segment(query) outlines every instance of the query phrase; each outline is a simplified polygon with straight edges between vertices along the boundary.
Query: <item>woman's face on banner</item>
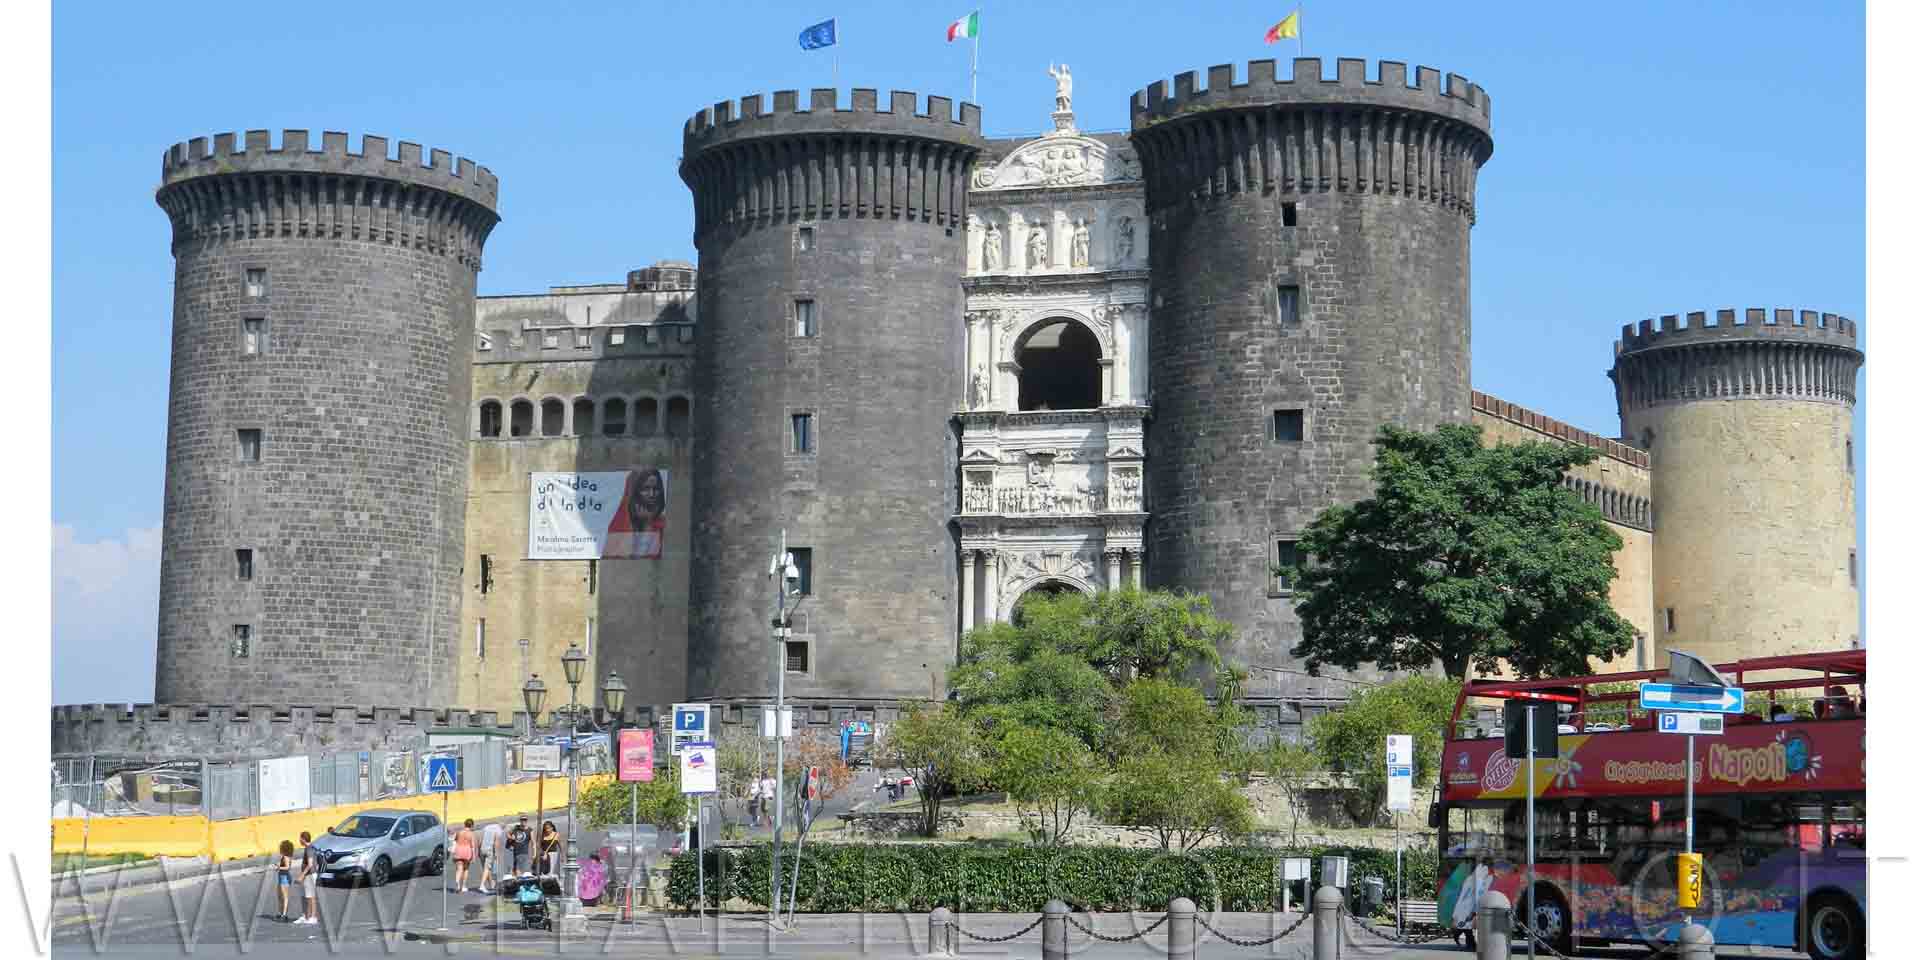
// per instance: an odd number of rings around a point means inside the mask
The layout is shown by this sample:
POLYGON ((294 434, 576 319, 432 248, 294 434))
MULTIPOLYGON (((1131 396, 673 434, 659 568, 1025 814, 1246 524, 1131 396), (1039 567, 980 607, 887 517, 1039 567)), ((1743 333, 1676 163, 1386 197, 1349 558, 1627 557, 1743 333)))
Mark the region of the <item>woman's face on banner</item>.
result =
POLYGON ((641 510, 650 514, 658 514, 662 512, 663 491, 661 475, 655 471, 649 471, 641 476, 637 493, 637 501, 641 510))

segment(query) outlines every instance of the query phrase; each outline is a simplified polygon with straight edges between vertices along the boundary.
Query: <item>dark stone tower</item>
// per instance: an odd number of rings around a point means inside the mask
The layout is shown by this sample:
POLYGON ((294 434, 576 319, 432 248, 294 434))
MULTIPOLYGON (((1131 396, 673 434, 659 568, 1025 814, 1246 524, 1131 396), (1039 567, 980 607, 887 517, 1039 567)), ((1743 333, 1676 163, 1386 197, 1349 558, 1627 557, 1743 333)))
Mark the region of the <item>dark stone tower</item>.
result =
POLYGON ((861 698, 924 696, 943 678, 954 652, 956 548, 951 532, 957 449, 949 419, 963 392, 962 276, 967 171, 981 143, 978 107, 929 96, 923 115, 912 92, 894 92, 884 112, 873 89, 853 90, 851 109, 837 109, 835 90, 817 89, 802 112, 795 91, 775 92, 770 113, 757 95, 699 112, 685 126, 681 175, 694 194, 701 311, 694 377, 696 436, 689 611, 689 694, 696 698, 768 696, 773 682, 770 626, 775 596, 767 572, 783 526, 790 546, 811 551, 811 591, 794 616, 795 667, 786 680, 789 691, 861 698), (807 416, 805 449, 796 449, 796 416, 807 416))
MULTIPOLYGON (((1236 86, 1231 65, 1211 67, 1204 91, 1190 72, 1175 77, 1172 95, 1160 81, 1132 97, 1132 139, 1142 160, 1152 239, 1151 385, 1153 418, 1148 429, 1148 585, 1201 590, 1239 630, 1233 660, 1253 666, 1285 666, 1300 631, 1284 586, 1268 575, 1280 542, 1296 537, 1322 509, 1370 495, 1371 437, 1383 422, 1419 428, 1470 418, 1469 245, 1477 172, 1491 154, 1489 98, 1477 85, 1422 67, 1409 88, 1404 63, 1382 62, 1375 82, 1361 60, 1340 59, 1337 80, 1323 80, 1319 59, 1296 59, 1291 80, 1277 82, 1273 61, 1254 61, 1236 86)), ((1254 670, 1252 692, 1282 695, 1299 692, 1296 675, 1254 670)))
POLYGON ((231 133, 175 145, 165 155, 157 201, 171 219, 176 270, 156 686, 157 702, 442 704, 451 696, 460 605, 475 280, 485 239, 496 222, 497 180, 489 171, 435 149, 424 166, 420 145, 402 142, 394 160, 385 138, 366 136, 360 153, 349 152, 346 134, 327 132, 315 153, 305 131, 287 131, 275 150, 266 131, 248 131, 242 152, 231 133))

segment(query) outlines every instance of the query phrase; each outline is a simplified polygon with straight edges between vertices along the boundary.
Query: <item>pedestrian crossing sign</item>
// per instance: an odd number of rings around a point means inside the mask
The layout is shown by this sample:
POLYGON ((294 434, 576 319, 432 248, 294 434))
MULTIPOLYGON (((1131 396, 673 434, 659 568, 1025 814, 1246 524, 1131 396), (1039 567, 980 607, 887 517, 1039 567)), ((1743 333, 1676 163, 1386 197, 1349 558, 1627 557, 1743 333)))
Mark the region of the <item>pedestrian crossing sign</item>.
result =
POLYGON ((429 792, 452 792, 457 788, 456 757, 432 757, 428 759, 429 769, 429 792))

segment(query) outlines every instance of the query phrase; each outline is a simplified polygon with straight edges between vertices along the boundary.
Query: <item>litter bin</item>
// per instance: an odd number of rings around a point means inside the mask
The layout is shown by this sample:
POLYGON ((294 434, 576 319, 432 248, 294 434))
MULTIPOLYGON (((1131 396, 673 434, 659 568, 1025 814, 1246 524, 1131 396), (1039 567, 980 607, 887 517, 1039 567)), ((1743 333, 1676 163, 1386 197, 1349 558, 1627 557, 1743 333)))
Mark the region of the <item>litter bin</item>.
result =
POLYGON ((1384 879, 1377 877, 1367 877, 1362 881, 1360 889, 1360 912, 1370 914, 1384 904, 1384 879))

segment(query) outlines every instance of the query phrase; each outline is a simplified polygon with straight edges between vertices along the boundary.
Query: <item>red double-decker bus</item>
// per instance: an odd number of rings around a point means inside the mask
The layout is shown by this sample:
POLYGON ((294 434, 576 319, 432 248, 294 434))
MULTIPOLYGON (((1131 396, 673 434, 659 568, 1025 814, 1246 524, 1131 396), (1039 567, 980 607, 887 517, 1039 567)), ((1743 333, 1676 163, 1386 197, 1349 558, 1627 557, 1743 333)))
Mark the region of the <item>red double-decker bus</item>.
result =
POLYGON ((1686 738, 1658 731, 1656 716, 1638 707, 1638 682, 1661 679, 1660 671, 1529 681, 1475 680, 1464 685, 1449 726, 1432 823, 1440 830, 1439 916, 1469 939, 1474 905, 1488 888, 1508 895, 1519 919, 1559 950, 1610 942, 1656 943, 1676 940, 1685 916, 1710 928, 1717 944, 1750 944, 1803 950, 1818 960, 1857 960, 1865 955, 1866 879, 1864 650, 1744 660, 1715 666, 1746 693, 1746 714, 1729 715, 1723 735, 1697 737, 1693 766, 1695 850, 1705 856, 1704 896, 1698 909, 1678 907, 1675 855, 1685 849, 1686 738), (1534 760, 1536 883, 1525 890, 1526 762, 1505 757, 1501 708, 1512 699, 1529 699, 1559 714, 1558 758, 1534 760))

